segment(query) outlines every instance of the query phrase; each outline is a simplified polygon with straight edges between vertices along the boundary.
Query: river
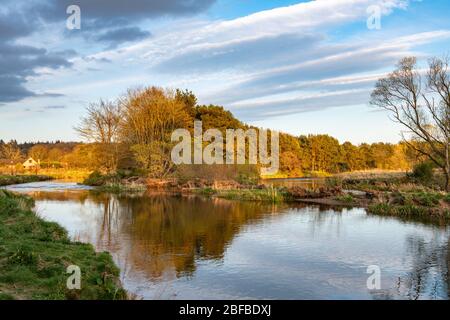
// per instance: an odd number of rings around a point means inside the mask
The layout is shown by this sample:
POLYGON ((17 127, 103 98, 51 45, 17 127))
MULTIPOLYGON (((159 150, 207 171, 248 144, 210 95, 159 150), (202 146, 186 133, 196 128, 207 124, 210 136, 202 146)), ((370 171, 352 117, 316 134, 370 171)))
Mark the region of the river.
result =
POLYGON ((67 229, 72 239, 93 244, 97 250, 110 252, 121 271, 121 280, 126 290, 143 299, 448 299, 450 294, 450 281, 448 275, 450 264, 449 227, 368 215, 363 208, 334 208, 297 204, 268 204, 196 197, 174 196, 158 194, 134 195, 114 195, 94 192, 72 183, 42 182, 8 187, 11 190, 30 194, 36 201, 36 212, 45 219, 57 222, 67 229), (380 288, 374 288, 373 278, 379 269, 380 288))

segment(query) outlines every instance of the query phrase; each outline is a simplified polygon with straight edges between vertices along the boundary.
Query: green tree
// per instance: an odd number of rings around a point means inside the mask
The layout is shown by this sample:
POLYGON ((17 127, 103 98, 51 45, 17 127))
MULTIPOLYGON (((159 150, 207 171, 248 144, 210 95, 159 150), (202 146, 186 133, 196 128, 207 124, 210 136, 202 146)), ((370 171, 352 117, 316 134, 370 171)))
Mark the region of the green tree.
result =
POLYGON ((90 104, 86 109, 87 115, 81 119, 81 122, 79 126, 74 129, 79 133, 79 135, 89 141, 95 143, 95 149, 102 165, 98 168, 103 168, 107 171, 113 171, 117 170, 121 154, 119 154, 120 146, 118 145, 119 131, 122 119, 122 114, 120 104, 102 100, 98 101, 100 102, 90 104))

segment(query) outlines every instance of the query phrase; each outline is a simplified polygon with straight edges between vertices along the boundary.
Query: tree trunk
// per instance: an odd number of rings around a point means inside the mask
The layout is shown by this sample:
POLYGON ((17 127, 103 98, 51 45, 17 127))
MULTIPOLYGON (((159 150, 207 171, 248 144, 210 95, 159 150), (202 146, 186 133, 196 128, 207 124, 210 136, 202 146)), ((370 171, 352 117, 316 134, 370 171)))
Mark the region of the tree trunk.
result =
POLYGON ((447 142, 445 148, 445 171, 444 169, 445 177, 445 189, 448 193, 450 190, 450 185, 449 187, 450 181, 450 168, 449 149, 449 142, 447 138, 447 142))
POLYGON ((448 192, 450 192, 450 173, 448 171, 444 172, 445 174, 445 190, 448 192))

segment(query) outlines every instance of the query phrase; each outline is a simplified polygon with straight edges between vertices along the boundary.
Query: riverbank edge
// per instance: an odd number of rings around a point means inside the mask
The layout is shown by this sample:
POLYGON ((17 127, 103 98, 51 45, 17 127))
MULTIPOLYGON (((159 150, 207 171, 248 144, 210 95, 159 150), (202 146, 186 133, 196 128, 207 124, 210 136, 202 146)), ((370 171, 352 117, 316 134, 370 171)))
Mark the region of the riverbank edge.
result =
POLYGON ((30 197, 13 193, 5 190, 0 190, 0 300, 13 299, 60 300, 122 300, 127 299, 127 292, 122 288, 119 278, 119 269, 114 263, 111 256, 108 252, 96 252, 92 245, 78 242, 70 241, 66 230, 56 223, 48 222, 37 216, 33 210, 34 202, 30 197), (71 274, 67 272, 69 266, 79 266, 81 273, 81 289, 67 289, 67 279, 71 274))
POLYGON ((0 175, 0 187, 5 186, 19 184, 36 182, 49 181, 54 179, 53 177, 44 175, 0 175))
POLYGON ((387 216, 412 217, 421 217, 425 219, 450 222, 450 194, 439 191, 418 181, 404 173, 397 172, 375 176, 371 175, 359 177, 351 174, 347 177, 333 176, 325 178, 323 186, 319 186, 312 190, 297 186, 291 187, 273 187, 269 180, 260 180, 259 184, 250 184, 240 183, 234 180, 214 180, 198 178, 184 181, 174 178, 155 179, 136 176, 134 177, 121 178, 116 175, 103 175, 97 172, 92 174, 85 180, 85 184, 96 187, 98 192, 126 193, 165 192, 181 195, 198 195, 233 200, 269 202, 273 203, 290 202, 299 202, 336 207, 361 207, 366 209, 368 213, 387 216))
POLYGON ((396 191, 385 191, 381 192, 374 190, 368 191, 361 189, 344 189, 336 187, 323 187, 316 191, 309 191, 305 189, 293 190, 288 188, 254 187, 244 187, 237 189, 224 189, 208 187, 188 188, 170 188, 135 186, 131 187, 126 185, 116 185, 112 187, 98 187, 97 191, 105 191, 119 194, 124 193, 166 192, 171 194, 186 195, 193 195, 231 200, 250 201, 256 201, 270 203, 301 203, 334 207, 340 207, 353 208, 357 207, 366 209, 369 214, 407 218, 422 218, 423 220, 440 223, 450 223, 450 199, 448 195, 437 192, 425 192, 421 191, 404 193, 396 191))

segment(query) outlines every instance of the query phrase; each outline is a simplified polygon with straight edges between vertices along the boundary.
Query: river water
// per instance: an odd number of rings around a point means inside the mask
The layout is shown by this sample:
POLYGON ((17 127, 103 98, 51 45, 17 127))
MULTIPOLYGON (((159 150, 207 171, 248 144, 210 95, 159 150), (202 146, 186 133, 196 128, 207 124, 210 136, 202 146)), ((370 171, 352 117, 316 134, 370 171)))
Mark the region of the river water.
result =
POLYGON ((13 191, 27 193, 35 198, 37 214, 48 220, 57 222, 67 229, 72 239, 92 243, 98 251, 109 251, 121 271, 121 279, 125 289, 142 299, 448 299, 450 292, 448 273, 450 266, 449 227, 369 215, 361 208, 334 208, 296 204, 268 204, 196 197, 187 197, 150 194, 135 196, 97 193, 71 183, 45 182, 7 187, 13 191))

